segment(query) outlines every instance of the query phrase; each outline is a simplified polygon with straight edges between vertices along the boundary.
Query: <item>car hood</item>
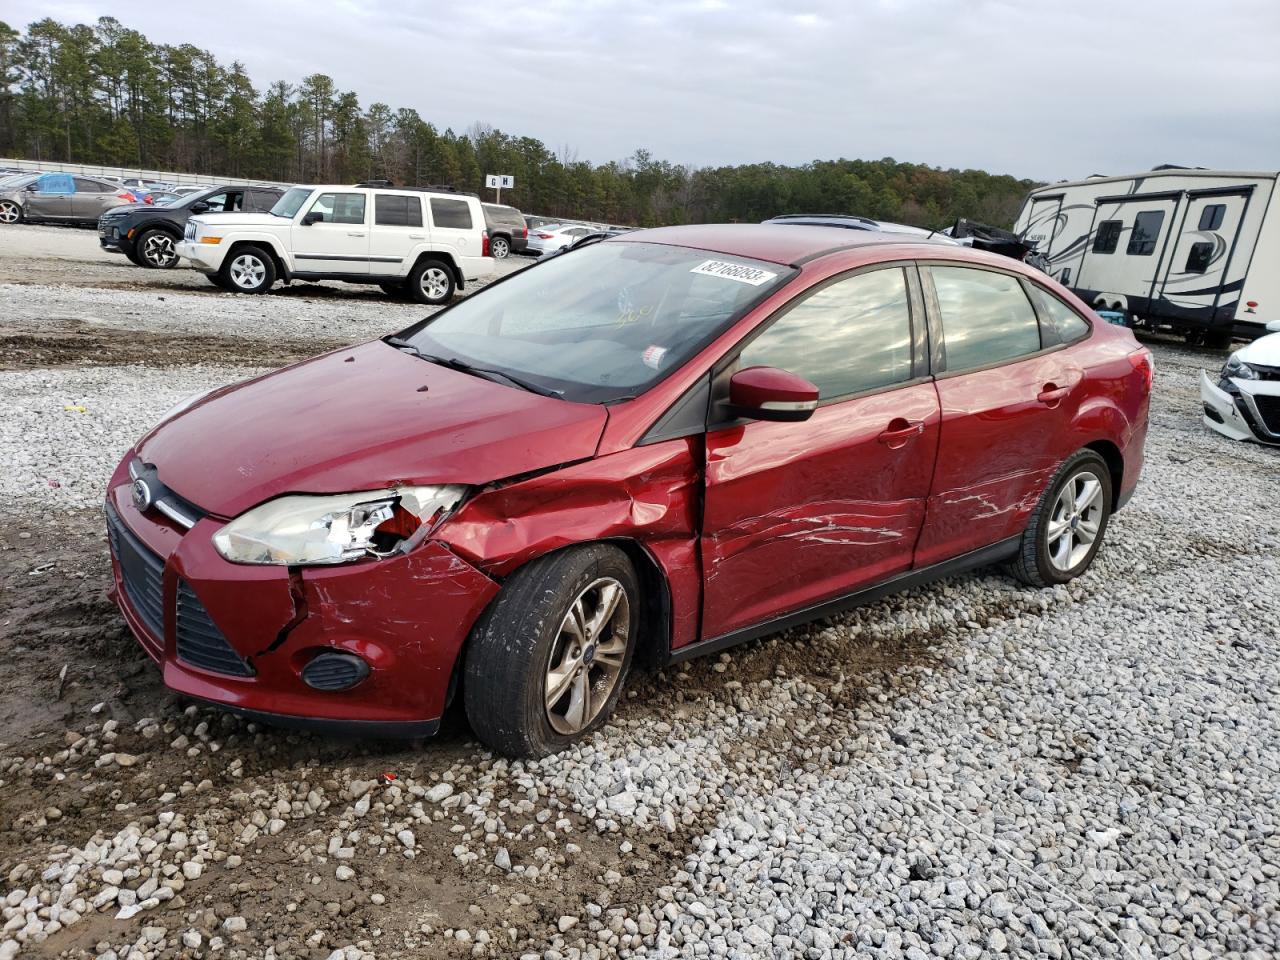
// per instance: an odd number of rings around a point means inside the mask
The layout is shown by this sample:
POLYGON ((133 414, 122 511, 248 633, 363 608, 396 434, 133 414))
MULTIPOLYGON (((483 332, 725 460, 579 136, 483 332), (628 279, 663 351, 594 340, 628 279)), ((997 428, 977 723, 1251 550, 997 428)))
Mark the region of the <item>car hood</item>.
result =
POLYGON ((105 212, 115 215, 122 215, 130 213, 146 211, 154 211, 166 208, 156 206, 152 204, 136 203, 125 203, 110 208, 105 212))
POLYGON ((335 493, 378 489, 395 484, 457 483, 477 485, 593 456, 608 416, 603 407, 545 397, 435 365, 377 340, 363 345, 336 351, 212 393, 170 417, 140 441, 135 450, 145 463, 154 465, 163 484, 207 512, 230 518, 274 496, 292 492, 335 493))
POLYGON ((273 216, 267 213, 247 212, 234 212, 232 213, 209 213, 192 216, 192 221, 214 227, 225 225, 240 227, 277 227, 290 225, 289 219, 273 216))
POLYGON ((1263 336, 1241 348, 1236 354, 1242 362, 1265 366, 1280 367, 1280 332, 1263 336))

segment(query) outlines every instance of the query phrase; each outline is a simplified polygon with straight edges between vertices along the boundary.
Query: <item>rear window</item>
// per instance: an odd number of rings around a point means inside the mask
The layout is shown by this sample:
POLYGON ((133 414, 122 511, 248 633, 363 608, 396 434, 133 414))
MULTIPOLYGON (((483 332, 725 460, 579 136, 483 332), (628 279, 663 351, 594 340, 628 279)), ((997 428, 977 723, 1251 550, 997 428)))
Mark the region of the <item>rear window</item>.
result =
POLYGON ((466 201, 453 199, 433 197, 430 202, 433 227, 444 228, 471 229, 473 224, 470 206, 466 201))
POLYGON ((1042 318, 1055 328, 1058 340, 1063 343, 1070 343, 1085 337, 1090 331, 1090 325, 1069 306, 1057 297, 1040 287, 1033 284, 1032 288, 1039 305, 1042 318))
POLYGON ((375 198, 375 223, 379 225, 392 226, 419 227, 423 226, 421 202, 420 198, 401 195, 377 194, 375 198))
POLYGON ((511 207, 488 204, 484 208, 487 216, 495 222, 524 226, 524 217, 519 211, 511 207))
POLYGON ((1019 281, 1012 276, 979 269, 935 266, 930 268, 942 318, 946 370, 950 372, 988 366, 1038 352, 1042 347, 1037 317, 1019 281))

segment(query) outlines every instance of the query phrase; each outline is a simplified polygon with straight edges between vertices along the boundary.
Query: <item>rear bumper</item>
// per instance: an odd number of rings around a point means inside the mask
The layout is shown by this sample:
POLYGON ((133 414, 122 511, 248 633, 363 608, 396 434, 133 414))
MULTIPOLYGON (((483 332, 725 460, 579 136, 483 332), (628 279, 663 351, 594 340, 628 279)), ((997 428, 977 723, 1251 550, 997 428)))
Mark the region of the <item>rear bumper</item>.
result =
POLYGON ((445 708, 459 655, 473 624, 498 590, 496 583, 438 543, 430 540, 405 556, 332 567, 296 568, 231 564, 214 550, 211 537, 225 521, 204 516, 188 531, 153 510, 141 514, 132 504, 128 471, 123 463, 112 479, 107 498, 109 523, 116 523, 112 554, 113 579, 111 596, 146 653, 159 665, 165 685, 178 693, 278 725, 365 736, 424 736, 434 731, 445 708), (358 656, 369 667, 366 678, 345 690, 316 690, 302 680, 302 670, 318 654, 337 652, 358 656), (192 664, 210 643, 220 644, 221 655, 246 666, 237 674, 192 664), (140 579, 133 559, 127 572, 122 557, 129 549, 146 551, 148 579, 140 579))

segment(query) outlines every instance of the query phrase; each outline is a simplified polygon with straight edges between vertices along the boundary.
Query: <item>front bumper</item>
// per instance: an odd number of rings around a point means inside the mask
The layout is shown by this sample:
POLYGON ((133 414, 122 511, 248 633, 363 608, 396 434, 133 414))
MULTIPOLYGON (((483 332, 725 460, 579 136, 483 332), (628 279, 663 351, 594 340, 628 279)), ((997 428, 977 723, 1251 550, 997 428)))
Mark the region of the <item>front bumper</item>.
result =
POLYGON ((189 260, 196 269, 206 273, 216 273, 220 268, 225 255, 224 244, 203 244, 199 242, 185 239, 176 244, 175 251, 178 256, 189 260))
POLYGON ((183 695, 282 725, 368 736, 423 736, 434 732, 447 703, 456 663, 470 628, 499 589, 496 583, 440 544, 430 540, 406 556, 331 567, 293 568, 231 564, 215 551, 211 537, 226 521, 205 515, 189 531, 153 510, 142 513, 133 506, 128 468, 122 463, 111 480, 106 503, 110 523, 117 525, 112 539, 113 599, 144 650, 161 668, 164 685, 183 695), (366 679, 343 691, 315 690, 303 681, 301 671, 317 654, 338 651, 357 655, 370 667, 366 679), (247 667, 238 675, 194 665, 188 658, 211 643, 223 642, 247 667), (145 551, 150 567, 139 577, 136 560, 122 561, 130 549, 145 551), (200 618, 188 613, 194 603, 200 618))
POLYGON ((1226 392, 1206 371, 1201 371, 1200 389, 1204 423, 1216 432, 1235 440, 1250 440, 1266 444, 1280 445, 1280 381, 1231 380, 1236 389, 1236 394, 1226 392))

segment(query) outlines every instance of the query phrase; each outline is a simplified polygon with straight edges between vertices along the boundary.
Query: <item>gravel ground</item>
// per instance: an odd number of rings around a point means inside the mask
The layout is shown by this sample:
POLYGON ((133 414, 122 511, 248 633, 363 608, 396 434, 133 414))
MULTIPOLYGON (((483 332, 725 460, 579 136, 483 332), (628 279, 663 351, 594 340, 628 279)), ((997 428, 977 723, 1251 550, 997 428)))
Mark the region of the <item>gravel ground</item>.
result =
POLYGON ((0 684, 0 938, 0 960, 31 957, 704 957, 1274 957, 1280 950, 1280 598, 1280 524, 1274 506, 1280 452, 1220 439, 1199 424, 1196 372, 1223 357, 1161 342, 1145 479, 1087 577, 1049 591, 1030 591, 993 572, 953 579, 662 674, 635 678, 614 723, 579 749, 536 763, 509 763, 478 750, 458 717, 426 745, 350 743, 275 732, 169 697, 101 594, 108 567, 94 505, 119 453, 168 406, 190 394, 307 352, 309 330, 333 341, 359 340, 407 322, 406 308, 372 297, 276 296, 260 299, 131 289, 135 267, 94 264, 107 280, 76 289, 75 231, 32 231, 64 257, 67 280, 0 289, 16 345, 0 359, 0 488, 7 522, 0 529, 0 684), (65 333, 58 350, 40 349, 55 303, 77 304, 99 324, 65 333), (164 329, 203 337, 163 351, 164 329), (22 305, 34 289, 47 310, 22 305))

